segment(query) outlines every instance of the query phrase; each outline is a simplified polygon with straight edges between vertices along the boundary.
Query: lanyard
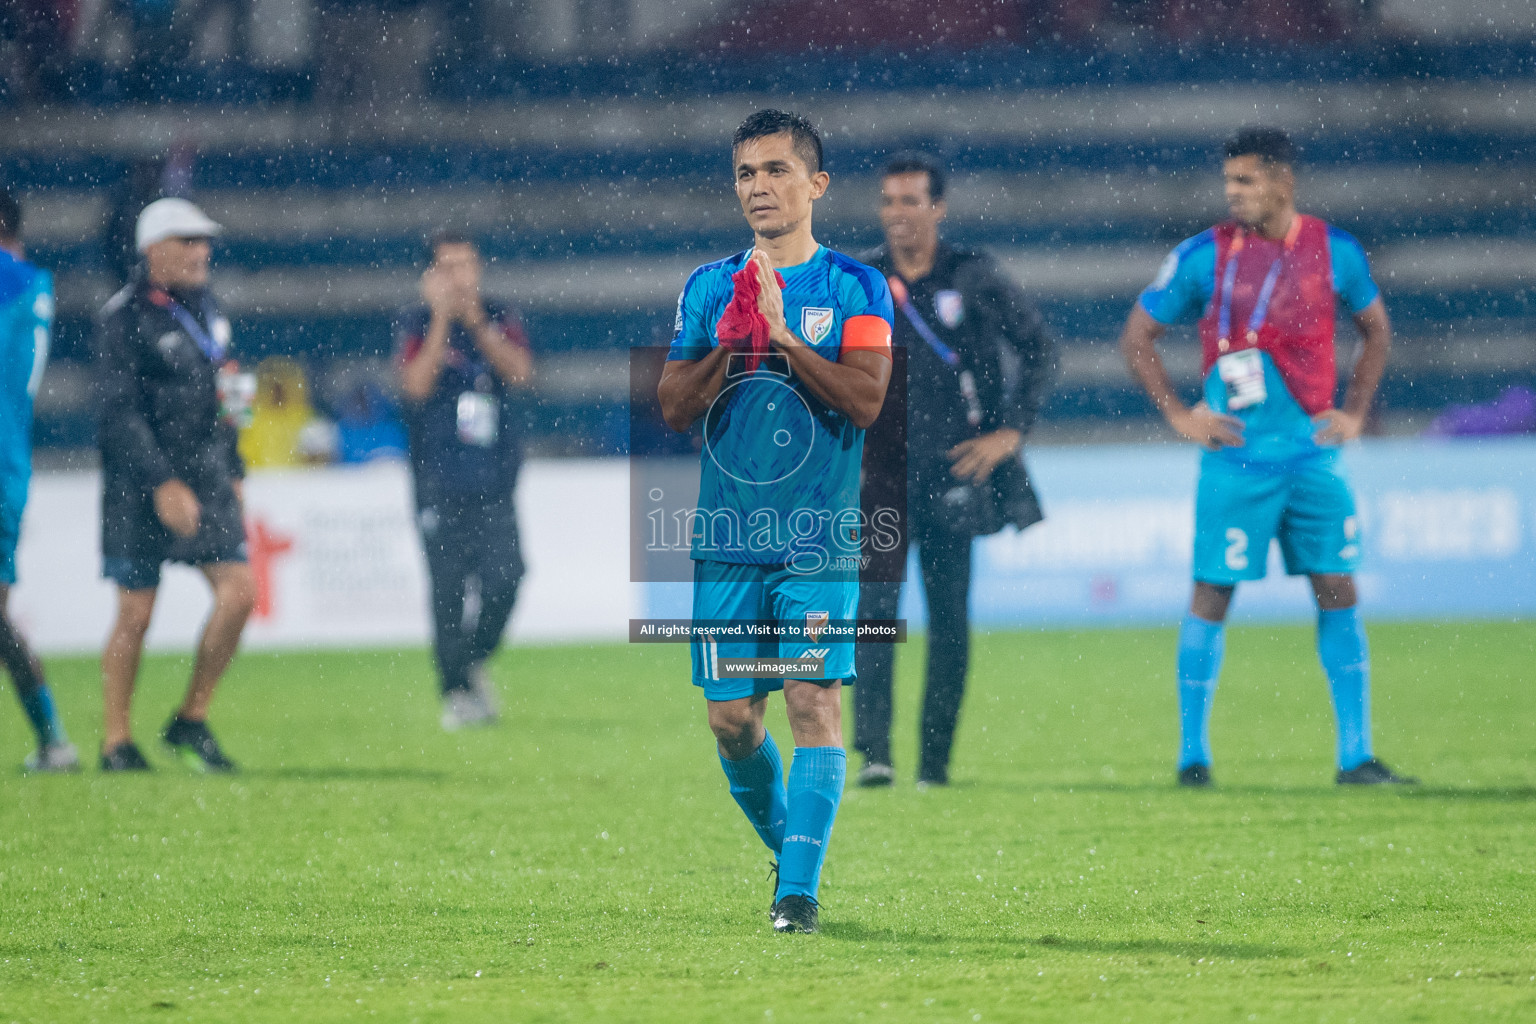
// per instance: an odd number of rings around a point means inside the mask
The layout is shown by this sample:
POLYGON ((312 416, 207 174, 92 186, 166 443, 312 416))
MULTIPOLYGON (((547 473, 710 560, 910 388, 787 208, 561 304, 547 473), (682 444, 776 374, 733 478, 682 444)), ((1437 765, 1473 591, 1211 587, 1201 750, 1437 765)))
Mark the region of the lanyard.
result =
MULTIPOLYGON (((1247 327, 1247 341, 1251 344, 1256 343, 1259 330, 1265 321, 1269 305, 1286 257, 1294 245, 1300 229, 1301 217, 1295 214, 1282 248, 1269 269, 1250 315, 1247 327)), ((1231 304, 1237 269, 1238 259, 1244 243, 1244 233, 1239 227, 1234 235, 1223 276, 1218 325, 1219 347, 1224 352, 1230 347, 1231 329, 1231 304)))
MULTIPOLYGON (((892 276, 889 280, 893 297, 909 322, 917 332, 946 365, 955 368, 959 366, 960 360, 958 353, 943 343, 911 302, 908 290, 899 277, 892 276)), ((959 386, 967 408, 967 421, 973 427, 978 426, 983 418, 974 376, 968 368, 959 372, 959 386)))
POLYGON ((942 342, 913 305, 906 287, 900 279, 893 276, 892 283, 900 282, 900 286, 891 288, 894 297, 899 296, 897 303, 903 314, 919 335, 946 364, 952 367, 958 366, 960 360, 958 354, 942 342))
MULTIPOLYGON (((197 320, 189 311, 167 292, 161 290, 159 294, 164 297, 164 305, 210 361, 216 364, 222 362, 225 352, 224 348, 197 320)), ((211 323, 213 318, 205 297, 203 305, 204 317, 211 323)))

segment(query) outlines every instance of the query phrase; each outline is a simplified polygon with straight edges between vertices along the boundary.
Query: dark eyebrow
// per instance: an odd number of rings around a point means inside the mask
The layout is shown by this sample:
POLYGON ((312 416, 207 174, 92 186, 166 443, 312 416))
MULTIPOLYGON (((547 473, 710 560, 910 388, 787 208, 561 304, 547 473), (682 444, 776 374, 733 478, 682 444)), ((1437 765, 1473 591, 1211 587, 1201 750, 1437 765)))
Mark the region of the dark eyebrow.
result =
MULTIPOLYGON (((763 162, 761 165, 756 165, 766 170, 774 170, 792 166, 791 161, 780 159, 772 159, 763 162)), ((737 174, 744 170, 750 170, 755 169, 753 164, 743 161, 737 165, 737 174)))

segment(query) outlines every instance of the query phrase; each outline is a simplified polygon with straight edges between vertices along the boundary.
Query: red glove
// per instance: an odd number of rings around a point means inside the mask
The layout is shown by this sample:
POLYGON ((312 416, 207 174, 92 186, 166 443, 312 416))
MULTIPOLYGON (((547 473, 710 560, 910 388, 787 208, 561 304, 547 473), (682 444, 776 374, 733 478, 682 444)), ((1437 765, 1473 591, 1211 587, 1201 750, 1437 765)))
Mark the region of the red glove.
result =
MULTIPOLYGON (((754 372, 770 349, 770 327, 757 305, 760 288, 755 262, 749 261, 732 276, 733 294, 716 326, 715 333, 719 341, 733 350, 748 352, 747 371, 754 372)), ((780 287, 784 287, 784 279, 775 270, 775 277, 780 287)))

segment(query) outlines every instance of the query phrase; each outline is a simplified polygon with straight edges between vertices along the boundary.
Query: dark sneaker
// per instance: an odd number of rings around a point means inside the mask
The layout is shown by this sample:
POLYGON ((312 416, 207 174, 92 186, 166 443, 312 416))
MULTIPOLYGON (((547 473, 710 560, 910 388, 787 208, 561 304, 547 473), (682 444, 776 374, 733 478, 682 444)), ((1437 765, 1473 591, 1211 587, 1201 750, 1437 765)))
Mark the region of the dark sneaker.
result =
POLYGON ((920 771, 917 780, 917 789, 925 790, 931 787, 943 787, 949 785, 949 779, 947 767, 927 768, 920 771))
POLYGON ((182 762, 194 771, 227 773, 236 771, 236 765, 226 757, 205 722, 192 722, 176 716, 167 726, 161 738, 182 762))
POLYGON ((1178 772, 1178 783, 1181 787, 1192 788, 1208 788, 1214 785, 1210 768, 1207 764, 1196 763, 1186 766, 1178 772))
POLYGON ((894 784, 894 771, 891 765, 879 762, 870 762, 863 767, 856 777, 856 784, 861 787, 869 788, 878 787, 888 787, 894 784))
POLYGON ((106 772, 137 772, 150 771, 151 767, 133 741, 125 741, 101 754, 101 771, 106 772))
POLYGON ((1336 781, 1338 785, 1419 785, 1419 779, 1415 777, 1399 775, 1378 759, 1373 758, 1352 769, 1337 772, 1336 781))
POLYGON ((818 914, 818 905, 811 897, 801 894, 789 894, 777 901, 771 912, 774 930, 779 933, 813 933, 819 931, 818 914))

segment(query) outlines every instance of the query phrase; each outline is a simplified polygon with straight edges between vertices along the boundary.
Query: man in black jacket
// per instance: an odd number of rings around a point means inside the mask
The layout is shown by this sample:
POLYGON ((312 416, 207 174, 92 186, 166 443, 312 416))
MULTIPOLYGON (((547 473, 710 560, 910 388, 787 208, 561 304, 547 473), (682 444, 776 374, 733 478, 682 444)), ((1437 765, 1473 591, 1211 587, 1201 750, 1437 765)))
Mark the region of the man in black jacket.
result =
MULTIPOLYGON (((968 601, 972 539, 1011 523, 1023 530, 1042 516, 1019 455, 1023 439, 1033 422, 1056 361, 1039 312, 988 256, 955 249, 940 240, 938 227, 945 215, 945 175, 936 161, 916 154, 894 158, 883 173, 880 215, 887 243, 859 258, 887 274, 896 304, 895 345, 906 352, 905 403, 889 401, 867 436, 864 457, 866 515, 907 502, 900 544, 890 552, 873 551, 861 590, 859 619, 891 619, 897 615, 900 580, 910 540, 916 543, 928 610, 928 665, 920 735, 919 785, 946 785, 953 739, 964 689, 969 649, 968 601)), ((890 747, 894 650, 890 645, 866 644, 859 646, 855 695, 855 745, 866 759, 857 781, 864 786, 889 785, 894 779, 890 747)))
POLYGON ((241 504, 243 464, 236 450, 237 422, 246 415, 254 383, 230 360, 230 327, 207 288, 212 238, 221 228, 184 199, 162 199, 148 205, 137 219, 136 246, 144 262, 128 285, 104 306, 95 341, 103 483, 102 516, 103 574, 117 586, 117 616, 102 657, 105 729, 102 752, 103 771, 147 770, 150 766, 130 736, 130 706, 145 637, 156 598, 163 562, 174 561, 197 566, 212 587, 213 607, 198 646, 186 698, 163 732, 164 742, 188 765, 203 772, 234 770, 205 723, 214 690, 233 657, 254 600, 255 588, 247 560, 241 504))
POLYGON ((522 459, 523 432, 519 424, 516 393, 530 381, 534 369, 526 336, 513 309, 481 294, 482 267, 477 247, 467 235, 442 231, 431 242, 432 262, 420 281, 423 302, 400 311, 396 326, 400 381, 404 396, 419 526, 431 581, 434 645, 442 695, 442 726, 446 731, 491 723, 498 715, 485 661, 496 651, 511 615, 524 571, 513 494, 522 459))

